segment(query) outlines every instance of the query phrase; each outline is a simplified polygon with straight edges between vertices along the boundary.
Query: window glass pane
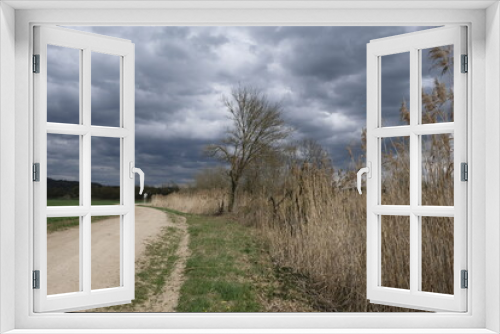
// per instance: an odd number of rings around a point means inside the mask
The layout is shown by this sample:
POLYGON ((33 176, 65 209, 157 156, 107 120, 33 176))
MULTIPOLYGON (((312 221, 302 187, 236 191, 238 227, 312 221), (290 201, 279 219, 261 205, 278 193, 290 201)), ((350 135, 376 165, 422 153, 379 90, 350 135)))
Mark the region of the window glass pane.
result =
POLYGON ((92 153, 92 170, 91 174, 92 182, 91 189, 92 205, 120 205, 120 161, 121 157, 120 152, 120 138, 92 137, 91 141, 92 153))
POLYGON ((453 218, 447 217, 421 217, 421 222, 422 248, 421 252, 422 280, 422 291, 450 294, 454 294, 454 222, 453 218))
POLYGON ((92 93, 91 102, 92 114, 91 112, 92 125, 120 127, 120 57, 118 56, 92 52, 91 59, 91 76, 92 80, 91 95, 92 93))
POLYGON ((381 216, 381 286, 405 289, 410 289, 410 220, 408 216, 381 216))
POLYGON ((381 126, 388 126, 409 125, 410 87, 410 54, 408 52, 398 54, 382 56, 381 61, 381 126))
POLYGON ((410 205, 409 189, 410 167, 409 146, 410 144, 409 137, 394 137, 390 138, 385 138, 381 139, 381 205, 410 205))
POLYGON ((454 206, 454 142, 452 134, 440 134, 438 135, 425 135, 421 136, 422 150, 422 205, 443 206, 454 206))
POLYGON ((55 134, 47 134, 47 206, 76 206, 80 205, 79 198, 79 182, 80 174, 79 162, 80 158, 79 153, 79 147, 80 143, 79 136, 55 134))
POLYGON ((51 122, 79 124, 80 120, 80 55, 81 51, 78 49, 73 49, 59 46, 47 45, 47 122, 51 122))
POLYGON ((91 257, 92 261, 91 268, 92 273, 91 284, 91 290, 117 287, 121 286, 120 281, 121 263, 120 256, 120 241, 121 227, 120 216, 93 216, 91 227, 91 257))
POLYGON ((453 122, 454 118, 453 107, 454 96, 453 94, 454 76, 453 45, 444 46, 421 50, 422 75, 421 79, 422 91, 422 124, 445 122, 453 122))
POLYGON ((55 218, 47 218, 47 294, 56 294, 74 292, 80 291, 79 271, 80 261, 79 249, 80 217, 59 217, 55 218))

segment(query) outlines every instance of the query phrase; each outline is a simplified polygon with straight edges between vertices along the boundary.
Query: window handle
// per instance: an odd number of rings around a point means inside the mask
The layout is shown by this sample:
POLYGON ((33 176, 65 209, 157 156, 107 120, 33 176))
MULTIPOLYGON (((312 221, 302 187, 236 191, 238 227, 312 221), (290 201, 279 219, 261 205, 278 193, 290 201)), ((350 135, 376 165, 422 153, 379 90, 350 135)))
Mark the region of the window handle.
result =
POLYGON ((367 162, 367 167, 361 168, 357 173, 357 189, 360 195, 361 193, 362 195, 361 185, 362 187, 362 174, 366 173, 367 174, 367 178, 371 178, 371 162, 367 162))
POLYGON ((141 194, 143 193, 144 185, 144 172, 139 168, 134 167, 134 162, 131 161, 129 164, 130 178, 133 179, 134 179, 135 173, 139 174, 140 178, 140 189, 139 194, 141 194))

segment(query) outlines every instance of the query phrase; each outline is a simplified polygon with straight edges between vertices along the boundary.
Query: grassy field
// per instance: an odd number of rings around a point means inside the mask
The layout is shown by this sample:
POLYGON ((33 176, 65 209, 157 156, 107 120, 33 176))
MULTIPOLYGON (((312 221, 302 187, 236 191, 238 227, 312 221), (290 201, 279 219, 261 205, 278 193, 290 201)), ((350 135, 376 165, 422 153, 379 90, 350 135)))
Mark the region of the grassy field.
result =
MULTIPOLYGON (((47 202, 47 206, 79 206, 79 200, 77 199, 73 200, 55 199, 48 199, 47 202)), ((120 201, 114 200, 92 200, 90 205, 118 205, 120 201)))

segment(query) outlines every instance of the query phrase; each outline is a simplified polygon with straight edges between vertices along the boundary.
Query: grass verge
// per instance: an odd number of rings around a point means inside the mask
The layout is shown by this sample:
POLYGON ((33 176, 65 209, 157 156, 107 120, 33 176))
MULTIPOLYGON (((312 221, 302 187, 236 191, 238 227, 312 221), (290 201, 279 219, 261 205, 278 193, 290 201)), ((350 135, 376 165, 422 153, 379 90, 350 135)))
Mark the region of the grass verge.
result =
POLYGON ((256 288, 252 283, 251 275, 256 273, 257 268, 251 264, 256 258, 257 247, 245 227, 225 218, 193 215, 167 209, 161 210, 179 215, 184 216, 188 225, 188 231, 190 235, 190 246, 191 255, 186 264, 185 273, 185 281, 181 289, 177 312, 257 312, 262 310, 258 301, 256 288))
POLYGON ((281 310, 288 311, 311 311, 307 298, 300 294, 288 279, 283 280, 281 274, 275 269, 266 249, 251 227, 245 226, 225 216, 212 216, 188 214, 173 210, 161 208, 162 211, 185 217, 190 235, 190 246, 191 255, 186 264, 185 273, 185 281, 181 289, 177 312, 264 312, 281 310))

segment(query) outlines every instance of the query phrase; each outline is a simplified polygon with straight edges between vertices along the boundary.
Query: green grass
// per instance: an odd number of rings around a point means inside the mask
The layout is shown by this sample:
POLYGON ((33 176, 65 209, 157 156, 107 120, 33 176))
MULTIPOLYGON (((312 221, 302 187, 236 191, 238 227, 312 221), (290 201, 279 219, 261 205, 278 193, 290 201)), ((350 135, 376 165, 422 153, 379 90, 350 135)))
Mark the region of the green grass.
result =
POLYGON ((136 280, 136 293, 135 298, 132 304, 143 304, 151 295, 161 295, 162 291, 167 279, 171 273, 178 258, 176 254, 179 244, 181 238, 181 234, 179 229, 171 227, 163 228, 162 235, 158 241, 147 246, 145 260, 141 263, 137 263, 138 267, 142 269, 138 272, 136 280))
MULTIPOLYGON (((79 206, 79 200, 77 199, 72 200, 56 199, 48 199, 47 202, 47 206, 79 206)), ((120 201, 114 200, 91 200, 91 205, 118 205, 120 201)))
POLYGON ((188 229, 190 236, 190 246, 191 255, 186 264, 185 275, 185 281, 181 289, 177 312, 258 312, 263 309, 258 301, 258 289, 253 280, 254 276, 260 273, 260 267, 256 264, 260 255, 260 251, 256 240, 249 232, 248 228, 229 219, 222 217, 198 216, 167 209, 160 209, 169 213, 183 216, 187 219, 188 229))
MULTIPOLYGON (((47 233, 52 233, 52 232, 65 230, 79 225, 79 217, 54 217, 50 218, 47 218, 47 233)), ((98 222, 114 216, 91 216, 91 223, 98 222)))

